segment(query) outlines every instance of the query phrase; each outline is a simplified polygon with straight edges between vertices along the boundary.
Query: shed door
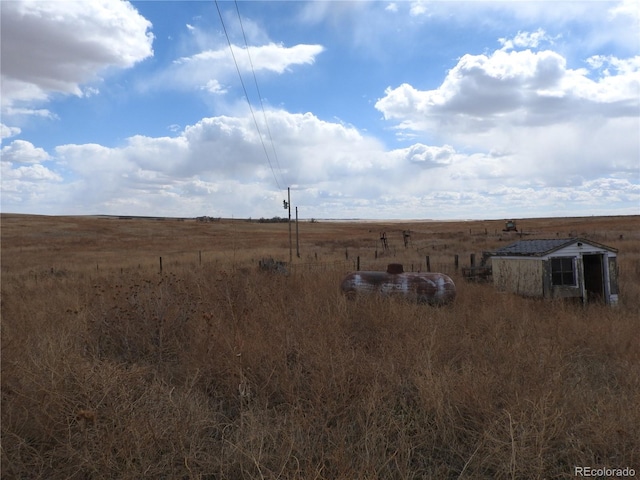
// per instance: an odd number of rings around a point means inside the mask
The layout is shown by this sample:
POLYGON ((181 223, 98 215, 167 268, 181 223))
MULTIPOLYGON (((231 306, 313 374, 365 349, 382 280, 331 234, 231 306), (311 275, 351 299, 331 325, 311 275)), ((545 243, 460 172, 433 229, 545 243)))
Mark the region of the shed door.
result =
POLYGON ((590 255, 583 255, 584 283, 586 294, 586 300, 590 302, 593 301, 603 301, 605 296, 604 287, 604 279, 603 256, 602 254, 592 254, 590 255))

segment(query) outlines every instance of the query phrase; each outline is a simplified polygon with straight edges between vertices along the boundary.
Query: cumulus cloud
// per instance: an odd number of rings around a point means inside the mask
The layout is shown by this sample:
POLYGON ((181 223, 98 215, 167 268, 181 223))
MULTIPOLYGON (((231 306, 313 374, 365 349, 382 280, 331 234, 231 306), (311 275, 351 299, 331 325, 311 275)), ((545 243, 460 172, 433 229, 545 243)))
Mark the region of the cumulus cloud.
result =
MULTIPOLYGON (((339 197, 347 202, 392 191, 402 184, 403 164, 410 165, 414 162, 447 162, 441 153, 448 149, 417 148, 412 152, 388 154, 377 140, 365 136, 353 127, 321 120, 312 114, 293 114, 280 110, 266 111, 278 155, 266 159, 263 145, 250 116, 242 117, 224 116, 205 118, 171 137, 150 137, 138 135, 131 137, 121 146, 111 148, 95 144, 62 145, 55 148, 55 161, 73 181, 67 183, 67 202, 81 205, 90 212, 117 213, 118 208, 141 213, 152 206, 163 211, 176 212, 187 205, 200 212, 209 204, 248 216, 272 216, 278 213, 274 208, 281 203, 282 190, 291 185, 297 190, 301 200, 319 189, 329 197, 339 197)), ((27 181, 24 171, 14 162, 5 178, 11 179, 13 191, 24 191, 26 186, 19 187, 20 181, 27 181)), ((42 176, 40 185, 59 181, 57 176, 42 176)), ((19 144, 12 147, 18 151, 19 144)))
POLYGON ((0 140, 4 140, 3 139, 12 137, 17 135, 21 133, 21 128, 8 126, 2 123, 0 123, 0 140))
MULTIPOLYGON (((30 201, 56 203, 55 195, 65 197, 67 204, 82 206, 80 213, 147 214, 151 211, 180 216, 188 212, 214 215, 277 216, 284 185, 293 187, 295 199, 308 217, 367 217, 373 210, 380 216, 392 218, 469 216, 469 209, 491 217, 508 215, 510 209, 528 210, 543 209, 557 213, 595 208, 599 198, 624 204, 638 200, 638 187, 625 177, 612 178, 612 170, 622 168, 614 162, 591 179, 579 175, 581 167, 569 162, 559 162, 553 171, 563 180, 554 185, 539 178, 539 165, 559 158, 553 142, 548 142, 549 154, 530 163, 515 146, 496 153, 463 153, 448 145, 439 146, 416 143, 408 147, 391 150, 350 126, 321 120, 312 114, 294 114, 280 110, 269 110, 267 116, 278 155, 266 160, 261 140, 250 116, 221 116, 205 118, 170 137, 132 136, 122 146, 111 148, 95 144, 63 145, 56 148, 54 158, 70 181, 39 163, 51 159, 44 151, 28 143, 16 140, 3 149, 3 207, 17 211, 30 201)), ((581 161, 588 164, 607 152, 619 162, 620 152, 603 148, 581 161)), ((592 148, 610 137, 615 144, 623 144, 608 130, 595 135, 592 148)), ((576 132, 575 138, 563 137, 564 154, 576 148, 581 134, 576 132)))
MULTIPOLYGON (((559 37, 542 30, 510 32, 493 53, 463 55, 430 90, 406 82, 387 89, 375 105, 401 137, 400 146, 390 148, 352 125, 323 120, 315 114, 267 110, 270 136, 259 117, 260 133, 248 112, 195 119, 184 117, 166 120, 167 136, 131 135, 113 146, 70 143, 46 150, 27 141, 12 139, 21 133, 20 128, 1 125, 2 138, 14 140, 2 148, 2 202, 4 211, 44 211, 42 206, 66 205, 56 213, 91 213, 268 217, 281 214, 284 189, 291 185, 294 201, 305 217, 472 218, 505 216, 637 213, 640 191, 637 183, 640 122, 638 118, 640 56, 623 58, 625 50, 593 49, 579 63, 563 49, 554 50, 559 37), (618 55, 591 54, 616 51, 618 55), (606 201, 609 212, 599 206, 606 201)), ((2 112, 32 113, 55 92, 68 95, 98 95, 94 82, 108 67, 127 68, 152 54, 150 26, 127 2, 110 3, 111 19, 101 14, 100 3, 79 4, 2 2, 3 54, 2 88, 10 93, 2 112), (19 37, 11 48, 40 48, 44 41, 61 48, 42 50, 44 63, 5 70, 5 24, 41 25, 35 12, 48 13, 56 22, 47 22, 34 38, 19 37)), ((379 47, 363 34, 387 38, 371 27, 373 17, 360 15, 373 7, 380 22, 412 20, 412 28, 452 15, 446 2, 420 2, 387 4, 312 2, 299 8, 309 22, 333 21, 336 29, 355 22, 347 34, 359 39, 373 51, 379 47)), ((159 85, 195 91, 200 89, 221 96, 237 75, 227 46, 217 49, 195 19, 183 29, 199 53, 180 57, 163 72, 153 72, 159 85)), ((325 47, 301 44, 289 47, 270 41, 258 27, 247 22, 262 45, 249 47, 254 70, 278 76, 299 66, 313 64, 325 47)), ((539 11, 527 25, 549 13, 568 22, 570 10, 588 8, 575 2, 551 9, 534 2, 503 5, 516 16, 525 8, 539 11)), ((233 46, 242 73, 251 71, 245 47, 233 46)), ((476 1, 462 14, 475 22, 479 9, 493 8, 476 1)), ((610 11, 618 23, 626 21, 623 5, 610 11)), ((615 35, 607 31, 597 40, 605 43, 615 35)), ((385 28, 395 31, 399 24, 391 22, 385 28)), ((41 107, 40 115, 53 115, 41 107)))
MULTIPOLYGON (((385 90, 385 96, 376 102, 376 108, 382 112, 386 119, 400 121, 399 128, 414 130, 433 128, 477 133, 509 125, 545 125, 582 119, 586 115, 610 117, 636 117, 640 101, 638 95, 640 83, 638 57, 626 60, 607 59, 608 63, 616 67, 615 72, 609 70, 592 80, 587 69, 569 69, 565 57, 553 51, 534 52, 530 50, 506 52, 499 50, 490 55, 464 55, 448 73, 442 84, 435 90, 421 91, 408 84, 385 90)), ((591 66, 604 61, 591 59, 591 66)))
POLYGON ((61 184, 63 180, 61 175, 43 165, 42 162, 51 160, 50 155, 43 149, 35 146, 29 142, 21 140, 15 140, 1 149, 0 176, 3 210, 10 206, 8 211, 20 212, 23 206, 28 213, 34 205, 40 205, 43 199, 47 202, 56 203, 60 199, 55 197, 56 191, 50 187, 61 184), (53 196, 47 200, 48 195, 53 196))
MULTIPOLYGON (((552 51, 507 51, 503 49, 488 55, 464 55, 450 71, 437 89, 424 91, 407 84, 388 89, 376 105, 387 120, 393 121, 399 131, 448 139, 451 144, 488 152, 504 152, 497 156, 487 156, 470 163, 462 172, 454 173, 456 165, 452 164, 450 171, 460 181, 470 182, 490 174, 497 178, 508 174, 512 180, 537 188, 580 184, 612 175, 630 179, 637 174, 640 151, 640 120, 638 114, 640 106, 640 70, 639 57, 620 59, 609 56, 595 56, 585 60, 588 68, 570 69, 564 56, 552 51)), ((433 156, 424 155, 428 165, 433 156)), ((530 43, 532 38, 528 36, 521 41, 530 43)))
POLYGON ((22 140, 14 140, 11 144, 2 148, 1 151, 3 161, 14 163, 40 163, 50 159, 49 155, 43 148, 37 148, 30 142, 22 140))
POLYGON ((7 108, 22 105, 23 113, 28 113, 27 105, 48 100, 53 92, 81 96, 97 93, 94 88, 86 88, 83 84, 97 80, 99 74, 109 67, 127 68, 152 55, 153 35, 148 31, 152 25, 134 9, 129 2, 110 0, 87 2, 53 2, 19 1, 1 2, 2 105, 7 108))
POLYGON ((538 48, 543 43, 553 43, 553 41, 546 33, 543 29, 539 28, 536 32, 519 32, 513 39, 501 38, 497 41, 503 45, 503 50, 511 50, 515 48, 538 48))
POLYGON ((428 168, 441 167, 449 165, 453 162, 455 153, 454 149, 450 145, 445 145, 441 147, 437 146, 430 146, 418 143, 409 147, 393 151, 391 155, 399 155, 402 160, 408 162, 418 165, 424 168, 428 168))
MULTIPOLYGON (((295 202, 306 217, 369 217, 373 211, 378 216, 393 218, 421 217, 426 218, 470 217, 472 211, 481 217, 509 216, 509 212, 548 212, 556 214, 588 212, 604 199, 614 205, 636 204, 640 195, 631 175, 613 174, 623 170, 614 162, 606 169, 602 161, 594 179, 583 176, 579 166, 567 161, 554 171, 563 179, 555 185, 546 181, 518 149, 484 153, 464 153, 449 145, 438 146, 419 143, 392 150, 350 126, 321 120, 312 114, 294 114, 280 110, 270 110, 267 114, 278 157, 271 156, 270 167, 251 116, 221 116, 205 118, 169 137, 132 136, 121 146, 111 148, 95 144, 63 145, 56 148, 52 157, 65 176, 47 169, 40 163, 22 163, 3 161, 3 208, 18 212, 31 199, 55 205, 57 196, 64 195, 66 205, 76 205, 80 213, 191 215, 202 214, 221 216, 271 217, 279 214, 285 186, 292 186, 295 202), (281 186, 275 184, 274 173, 281 186)), ((617 160, 618 152, 603 146, 601 151, 581 161, 594 162, 604 152, 617 160)), ((38 152, 37 147, 12 142, 11 151, 38 152)), ((590 148, 598 144, 613 132, 603 130, 590 148)), ((577 137, 566 144, 566 152, 576 148, 577 137)), ((553 142, 548 142, 550 154, 554 154, 553 142)), ((542 157, 537 160, 538 164, 551 160, 542 157)))
POLYGON ((21 184, 35 182, 41 183, 43 181, 58 181, 62 180, 62 177, 56 173, 39 164, 28 166, 22 166, 15 168, 9 168, 6 162, 3 162, 3 167, 8 167, 3 169, 3 193, 9 191, 9 192, 13 191, 19 180, 21 184))
POLYGON ((379 143, 360 134, 355 128, 324 121, 311 114, 293 114, 280 110, 266 111, 272 139, 277 148, 273 149, 264 126, 259 136, 251 116, 239 117, 222 116, 205 118, 194 124, 186 127, 174 137, 150 137, 138 135, 129 138, 123 147, 110 148, 92 144, 58 146, 55 151, 59 160, 76 172, 87 175, 93 172, 103 182, 109 174, 115 178, 130 178, 145 179, 143 172, 154 172, 165 178, 186 179, 194 177, 247 182, 261 182, 274 185, 274 174, 278 183, 304 184, 317 180, 335 180, 350 174, 364 171, 375 165, 382 168, 391 160, 386 158, 379 143), (317 144, 324 144, 328 148, 318 149, 317 144))

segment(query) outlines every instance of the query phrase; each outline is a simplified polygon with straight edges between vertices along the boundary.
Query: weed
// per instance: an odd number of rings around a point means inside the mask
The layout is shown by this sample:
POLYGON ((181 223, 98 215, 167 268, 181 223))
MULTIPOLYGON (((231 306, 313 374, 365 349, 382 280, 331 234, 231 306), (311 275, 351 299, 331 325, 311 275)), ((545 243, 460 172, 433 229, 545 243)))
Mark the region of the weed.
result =
MULTIPOLYGON (((257 228, 256 236, 226 262, 224 257, 239 244, 225 237, 225 222, 196 225, 204 239, 220 238, 220 251, 206 254, 202 263, 180 257, 160 273, 152 261, 146 268, 130 246, 157 239, 155 247, 172 245, 169 239, 144 229, 143 223, 128 221, 120 237, 108 229, 109 259, 129 256, 129 260, 94 269, 101 252, 66 235, 54 258, 27 241, 35 232, 3 225, 2 324, 2 478, 285 478, 289 479, 396 478, 570 478, 575 466, 640 468, 640 371, 637 270, 640 239, 627 230, 610 238, 620 250, 621 301, 617 308, 524 298, 498 292, 489 284, 466 283, 455 277, 459 293, 454 304, 440 309, 375 295, 348 302, 337 289, 345 271, 333 269, 294 272, 290 275, 269 275, 257 269, 257 259, 263 258, 269 236, 276 251, 286 236, 286 226, 242 223, 233 228, 257 228), (71 249, 87 264, 71 260, 71 249), (29 249, 21 258, 18 248, 29 249)), ((314 223, 311 237, 326 242, 315 246, 323 258, 345 256, 336 224, 322 234, 322 222, 314 223)), ((470 250, 480 237, 459 234, 469 225, 446 224, 438 239, 470 250)), ((606 220, 593 218, 570 225, 606 238, 606 220)), ((173 235, 174 251, 203 248, 193 237, 182 244, 173 235)), ((556 231, 557 223, 540 219, 540 230, 556 231)), ((71 224, 46 218, 51 228, 71 228, 71 224)), ((347 244, 351 248, 373 258, 367 246, 347 244)), ((420 225, 412 227, 412 242, 420 242, 420 225)), ((380 230, 359 226, 357 237, 380 230)), ((407 252, 400 261, 421 261, 407 252)), ((494 230, 481 224, 474 231, 494 230)))

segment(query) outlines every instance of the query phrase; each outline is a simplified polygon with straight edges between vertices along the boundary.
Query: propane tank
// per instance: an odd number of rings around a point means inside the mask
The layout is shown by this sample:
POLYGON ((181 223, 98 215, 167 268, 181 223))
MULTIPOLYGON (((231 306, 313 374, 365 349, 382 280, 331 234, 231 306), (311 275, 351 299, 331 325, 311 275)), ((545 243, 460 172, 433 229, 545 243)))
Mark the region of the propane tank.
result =
POLYGON ((419 303, 427 303, 433 305, 443 305, 452 302, 456 295, 456 289, 453 280, 446 274, 426 272, 409 273, 404 271, 402 264, 389 264, 386 272, 376 271, 361 271, 349 273, 342 282, 341 291, 349 297, 354 297, 358 294, 378 293, 384 295, 398 294, 415 300, 419 303))

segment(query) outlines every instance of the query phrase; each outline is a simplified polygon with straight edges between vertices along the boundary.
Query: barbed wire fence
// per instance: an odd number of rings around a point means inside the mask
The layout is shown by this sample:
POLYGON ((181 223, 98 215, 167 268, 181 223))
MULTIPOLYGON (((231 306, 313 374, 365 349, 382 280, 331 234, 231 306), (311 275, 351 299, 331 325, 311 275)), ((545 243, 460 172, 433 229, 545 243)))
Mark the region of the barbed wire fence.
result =
POLYGON ((62 277, 76 273, 84 275, 114 273, 126 274, 136 272, 143 273, 165 273, 204 267, 225 270, 240 270, 245 273, 255 270, 270 270, 269 266, 264 263, 268 261, 280 266, 279 271, 294 275, 336 271, 345 273, 351 271, 386 271, 389 263, 402 263, 405 272, 437 272, 449 275, 457 274, 468 266, 473 267, 476 262, 476 253, 455 254, 448 251, 435 251, 436 254, 424 255, 424 249, 412 249, 384 254, 359 248, 355 252, 345 249, 343 254, 337 251, 318 253, 290 262, 282 260, 283 254, 249 256, 241 251, 231 253, 214 250, 183 250, 165 251, 160 254, 135 252, 125 255, 109 253, 83 262, 81 258, 67 264, 62 260, 58 263, 30 269, 26 274, 34 279, 49 277, 62 277))

